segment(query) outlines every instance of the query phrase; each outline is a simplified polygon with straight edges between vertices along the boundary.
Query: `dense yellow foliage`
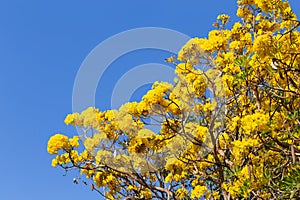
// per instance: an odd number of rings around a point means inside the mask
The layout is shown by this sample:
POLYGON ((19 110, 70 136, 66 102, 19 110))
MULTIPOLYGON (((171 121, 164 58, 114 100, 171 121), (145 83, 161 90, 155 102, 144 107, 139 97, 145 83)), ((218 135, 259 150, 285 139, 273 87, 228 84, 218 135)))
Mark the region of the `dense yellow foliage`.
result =
POLYGON ((91 182, 92 188, 108 199, 120 199, 124 197, 134 197, 138 199, 197 199, 203 197, 207 199, 233 199, 240 198, 263 199, 284 199, 300 196, 300 185, 295 177, 299 176, 300 148, 300 36, 298 30, 300 24, 287 1, 275 0, 238 0, 237 16, 242 20, 232 23, 229 16, 224 14, 218 16, 213 29, 206 38, 194 38, 187 42, 178 53, 177 59, 166 59, 176 65, 175 73, 177 77, 174 83, 156 82, 144 96, 140 102, 130 102, 125 104, 118 110, 99 111, 95 108, 89 108, 80 113, 69 114, 64 122, 83 129, 83 134, 80 138, 76 136, 72 138, 59 134, 52 136, 48 144, 48 153, 57 155, 52 162, 53 167, 59 165, 66 169, 78 168, 91 182), (84 148, 83 152, 79 150, 79 140, 84 148), (106 188, 105 192, 99 191, 100 186, 106 188))

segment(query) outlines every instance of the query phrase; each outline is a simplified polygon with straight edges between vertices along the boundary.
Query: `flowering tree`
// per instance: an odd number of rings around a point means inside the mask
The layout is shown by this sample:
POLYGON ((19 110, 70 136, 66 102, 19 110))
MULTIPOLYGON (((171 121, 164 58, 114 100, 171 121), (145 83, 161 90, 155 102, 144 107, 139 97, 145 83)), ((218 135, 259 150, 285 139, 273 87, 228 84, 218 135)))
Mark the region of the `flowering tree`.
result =
POLYGON ((82 182, 89 185, 101 195, 108 199, 196 199, 200 198, 211 199, 236 199, 240 198, 263 199, 285 199, 300 196, 300 56, 300 34, 298 30, 300 24, 287 1, 275 0, 238 0, 237 16, 241 19, 237 22, 231 22, 228 15, 219 15, 214 25, 215 29, 210 32, 207 38, 193 38, 184 45, 176 57, 165 59, 176 66, 175 72, 177 77, 174 83, 156 82, 144 96, 140 102, 130 102, 125 104, 118 110, 108 110, 103 112, 91 107, 80 113, 69 114, 65 119, 65 123, 81 128, 83 135, 70 138, 60 133, 51 137, 48 143, 48 153, 56 155, 52 162, 53 167, 60 166, 66 170, 78 169, 83 177, 74 180, 75 183, 82 182))

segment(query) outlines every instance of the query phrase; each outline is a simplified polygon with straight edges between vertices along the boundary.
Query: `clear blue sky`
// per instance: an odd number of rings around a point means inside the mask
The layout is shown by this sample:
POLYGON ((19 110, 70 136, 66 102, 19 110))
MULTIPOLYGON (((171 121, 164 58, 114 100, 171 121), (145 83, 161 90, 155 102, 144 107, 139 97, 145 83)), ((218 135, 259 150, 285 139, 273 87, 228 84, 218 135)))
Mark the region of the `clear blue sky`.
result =
MULTIPOLYGON (((203 37, 212 27, 211 25, 218 14, 223 13, 234 15, 236 7, 235 0, 219 0, 201 1, 197 0, 183 1, 164 1, 160 0, 144 1, 139 0, 125 1, 108 1, 92 0, 88 1, 68 0, 61 1, 55 0, 50 1, 30 0, 1 0, 0 5, 0 89, 1 93, 0 102, 1 144, 0 149, 1 153, 0 170, 1 174, 0 187, 0 199, 5 200, 54 200, 63 200, 67 199, 78 200, 87 199, 91 200, 100 198, 95 192, 91 192, 88 187, 72 184, 73 173, 63 176, 64 172, 61 168, 51 168, 51 156, 46 153, 47 141, 51 135, 60 132, 70 135, 76 135, 75 129, 64 125, 63 121, 66 114, 72 112, 72 90, 76 74, 81 64, 90 51, 107 38, 120 32, 134 28, 151 26, 168 28, 179 31, 192 37, 196 36, 203 37)), ((103 109, 108 108, 112 82, 114 80, 112 75, 119 77, 123 66, 127 69, 138 64, 153 62, 162 63, 169 53, 149 50, 141 53, 137 52, 124 56, 114 63, 106 77, 97 91, 96 100, 96 105, 103 109)), ((300 2, 296 0, 290 0, 296 13, 300 13, 300 2)))

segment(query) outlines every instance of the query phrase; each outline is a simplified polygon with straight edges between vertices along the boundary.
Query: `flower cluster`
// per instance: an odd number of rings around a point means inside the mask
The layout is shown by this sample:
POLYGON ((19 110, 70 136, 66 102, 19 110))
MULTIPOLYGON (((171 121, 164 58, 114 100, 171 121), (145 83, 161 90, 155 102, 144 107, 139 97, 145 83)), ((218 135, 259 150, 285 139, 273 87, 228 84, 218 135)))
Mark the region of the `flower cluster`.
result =
POLYGON ((213 25, 215 29, 209 32, 206 38, 191 38, 176 55, 165 60, 174 65, 176 78, 173 83, 155 82, 152 87, 139 102, 128 102, 116 110, 100 111, 93 107, 88 108, 80 113, 69 114, 65 119, 65 123, 82 129, 82 135, 70 138, 61 134, 56 134, 49 139, 47 152, 56 156, 52 161, 52 166, 60 166, 68 170, 75 168, 80 169, 81 174, 92 182, 92 188, 108 199, 120 199, 125 196, 137 199, 258 199, 285 199, 300 196, 300 184, 296 174, 300 174, 300 53, 300 34, 298 30, 300 24, 286 0, 238 0, 237 16, 242 20, 232 23, 229 16, 225 14, 219 15, 213 25), (79 142, 84 145, 79 152, 79 142), (101 187, 105 188, 102 193, 101 187))

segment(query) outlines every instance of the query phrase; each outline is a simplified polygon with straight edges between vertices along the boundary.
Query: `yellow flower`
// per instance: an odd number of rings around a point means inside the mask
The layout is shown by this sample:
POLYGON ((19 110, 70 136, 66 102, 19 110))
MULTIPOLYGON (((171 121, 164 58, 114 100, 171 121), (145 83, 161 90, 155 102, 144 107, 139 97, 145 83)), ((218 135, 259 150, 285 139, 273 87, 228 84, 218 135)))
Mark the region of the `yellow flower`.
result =
POLYGON ((56 154, 59 152, 56 152, 64 148, 68 148, 69 147, 68 138, 67 136, 61 134, 57 134, 53 136, 49 139, 48 143, 47 150, 49 154, 56 154))
POLYGON ((186 197, 187 193, 188 195, 188 190, 184 188, 179 188, 178 190, 177 188, 176 195, 177 196, 180 198, 182 198, 186 197))
POLYGON ((230 18, 231 17, 225 14, 222 14, 218 16, 217 19, 221 20, 222 24, 224 24, 225 25, 228 21, 230 18))
POLYGON ((74 118, 74 114, 68 114, 64 121, 65 124, 67 125, 73 122, 74 118))
POLYGON ((207 190, 206 186, 197 185, 192 191, 191 196, 191 198, 200 198, 207 190))
POLYGON ((79 145, 79 141, 78 143, 79 137, 78 136, 74 136, 74 137, 69 139, 70 145, 73 147, 77 147, 78 149, 79 145))

